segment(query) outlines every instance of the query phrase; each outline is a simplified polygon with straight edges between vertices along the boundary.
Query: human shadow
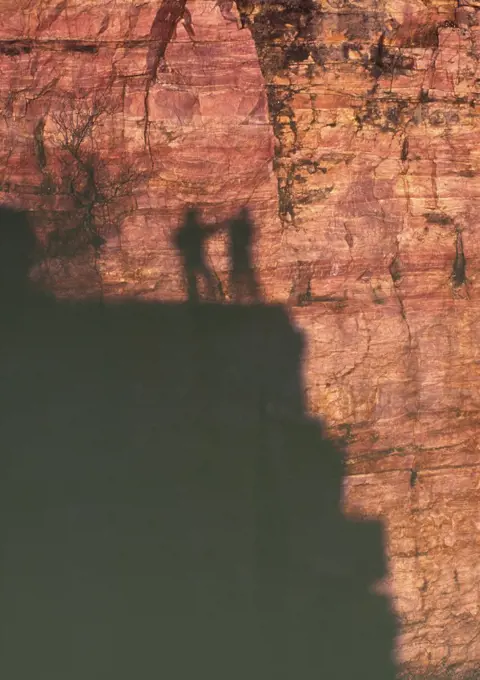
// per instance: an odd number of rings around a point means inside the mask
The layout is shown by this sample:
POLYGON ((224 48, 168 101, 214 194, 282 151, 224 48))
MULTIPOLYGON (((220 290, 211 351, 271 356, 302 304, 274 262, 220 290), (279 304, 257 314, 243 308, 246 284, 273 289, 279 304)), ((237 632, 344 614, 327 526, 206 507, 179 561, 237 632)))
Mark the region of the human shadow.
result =
POLYGON ((188 300, 197 305, 201 300, 198 284, 203 280, 207 300, 220 300, 222 296, 220 287, 206 261, 205 245, 209 237, 223 230, 227 231, 228 252, 230 267, 230 298, 235 302, 258 302, 260 296, 252 256, 252 245, 254 234, 254 224, 247 207, 243 207, 234 217, 221 223, 208 226, 202 223, 197 209, 193 207, 188 209, 184 217, 183 222, 176 232, 174 242, 181 256, 187 287, 188 300))
POLYGON ((247 300, 256 301, 259 299, 259 287, 256 279, 252 256, 252 244, 254 232, 254 224, 247 207, 243 207, 240 211, 229 223, 229 251, 231 270, 231 288, 234 300, 238 302, 247 300))
POLYGON ((114 303, 62 302, 45 306, 29 303, 11 290, 22 323, 5 323, 0 339, 0 505, 1 509, 0 616, 0 675, 11 680, 62 680, 154 678, 185 680, 192 678, 268 680, 302 678, 393 680, 396 674, 392 658, 395 622, 386 598, 372 592, 370 587, 386 573, 381 523, 350 521, 341 513, 340 498, 344 469, 341 447, 325 437, 321 423, 305 414, 301 373, 304 340, 281 305, 202 305, 192 313, 191 305, 119 301, 114 303))
POLYGON ((193 207, 187 210, 182 224, 175 234, 175 243, 182 257, 184 270, 186 278, 188 299, 191 303, 198 304, 200 300, 198 284, 202 279, 206 288, 207 299, 212 300, 218 299, 218 283, 206 262, 205 245, 207 238, 217 230, 216 226, 212 228, 202 224, 198 210, 193 207))

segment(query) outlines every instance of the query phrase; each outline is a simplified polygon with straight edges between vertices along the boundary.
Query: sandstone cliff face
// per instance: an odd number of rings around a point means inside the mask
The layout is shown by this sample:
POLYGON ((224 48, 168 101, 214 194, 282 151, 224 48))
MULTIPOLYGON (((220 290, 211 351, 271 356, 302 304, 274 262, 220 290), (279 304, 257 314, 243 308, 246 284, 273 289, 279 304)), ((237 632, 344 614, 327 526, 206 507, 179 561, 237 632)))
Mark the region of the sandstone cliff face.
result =
MULTIPOLYGON (((59 296, 134 295, 157 300, 183 300, 186 291, 172 236, 187 203, 199 206, 205 223, 218 224, 248 204, 257 227, 255 261, 265 300, 287 303, 293 320, 306 334, 305 385, 310 412, 324 418, 332 434, 343 436, 349 446, 344 498, 345 512, 354 517, 375 517, 385 522, 390 574, 384 585, 399 619, 398 662, 419 671, 457 666, 460 670, 480 665, 479 606, 480 488, 477 434, 480 318, 475 293, 478 266, 477 223, 480 159, 474 140, 478 126, 480 10, 473 1, 267 0, 102 3, 90 1, 32 3, 3 0, 0 42, 1 200, 30 210, 49 257, 38 273, 59 296)), ((209 259, 226 303, 230 298, 224 237, 221 232, 209 242, 209 259)))

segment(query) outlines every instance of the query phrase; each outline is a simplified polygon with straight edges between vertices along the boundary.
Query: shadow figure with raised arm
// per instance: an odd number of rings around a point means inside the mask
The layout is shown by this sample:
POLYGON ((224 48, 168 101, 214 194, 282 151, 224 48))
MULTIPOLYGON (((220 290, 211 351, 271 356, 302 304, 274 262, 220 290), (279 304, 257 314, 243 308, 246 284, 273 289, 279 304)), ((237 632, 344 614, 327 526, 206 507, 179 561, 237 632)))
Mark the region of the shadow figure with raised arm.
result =
POLYGON ((207 238, 217 230, 217 226, 207 226, 202 224, 198 210, 192 207, 187 210, 183 223, 176 233, 175 238, 175 243, 182 257, 185 276, 187 281, 188 298, 189 302, 196 304, 200 303, 199 278, 203 279, 206 289, 206 295, 209 300, 217 300, 219 296, 219 290, 218 283, 206 262, 205 255, 205 243, 207 238))

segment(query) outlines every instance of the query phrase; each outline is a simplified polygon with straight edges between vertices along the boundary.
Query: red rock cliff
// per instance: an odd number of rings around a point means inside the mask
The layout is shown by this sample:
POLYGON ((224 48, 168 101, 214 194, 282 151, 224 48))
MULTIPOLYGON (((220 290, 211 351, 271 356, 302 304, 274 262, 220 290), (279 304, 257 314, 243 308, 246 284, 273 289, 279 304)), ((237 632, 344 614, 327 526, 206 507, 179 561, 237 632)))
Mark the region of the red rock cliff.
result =
MULTIPOLYGON (((30 210, 49 255, 37 273, 59 296, 136 295, 149 299, 180 300, 185 294, 181 266, 171 238, 187 203, 198 205, 206 223, 220 223, 248 204, 257 227, 255 261, 266 300, 286 303, 308 340, 304 371, 309 408, 348 441, 348 475, 345 481, 344 510, 352 516, 381 518, 387 528, 390 574, 385 585, 401 622, 398 662, 417 670, 480 666, 479 606, 480 456, 477 439, 480 318, 475 287, 478 267, 477 222, 480 158, 474 143, 478 126, 480 10, 474 0, 359 0, 248 0, 126 1, 112 5, 90 0, 32 3, 1 0, 0 56, 1 200, 30 210)), ((225 240, 220 232, 210 240, 208 255, 226 301, 230 296, 225 240)))

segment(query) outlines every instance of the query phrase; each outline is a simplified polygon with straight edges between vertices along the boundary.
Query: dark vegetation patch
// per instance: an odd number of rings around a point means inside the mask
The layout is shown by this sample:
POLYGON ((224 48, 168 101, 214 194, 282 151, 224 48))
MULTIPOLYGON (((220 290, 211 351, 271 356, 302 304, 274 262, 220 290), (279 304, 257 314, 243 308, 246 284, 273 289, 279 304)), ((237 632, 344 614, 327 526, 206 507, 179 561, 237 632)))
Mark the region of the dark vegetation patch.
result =
POLYGON ((453 265, 452 279, 455 287, 458 287, 466 283, 466 260, 463 249, 463 242, 461 233, 457 231, 456 246, 456 253, 453 265))
POLYGON ((417 27, 415 30, 412 26, 412 30, 408 32, 408 35, 402 43, 402 47, 406 48, 410 47, 413 48, 417 47, 428 48, 438 48, 439 45, 438 24, 429 25, 425 24, 417 27))
POLYGON ((292 63, 299 63, 307 60, 310 56, 310 52, 306 45, 298 45, 292 44, 285 52, 285 65, 288 65, 292 63))
POLYGON ((414 69, 415 61, 413 57, 403 55, 397 50, 388 49, 385 43, 385 36, 383 32, 377 43, 372 48, 370 52, 370 57, 366 57, 364 64, 366 67, 376 79, 384 75, 393 75, 394 73, 403 74, 409 73, 414 69))
POLYGON ((349 41, 354 41, 358 40, 365 41, 370 41, 372 33, 377 33, 376 17, 366 13, 358 12, 358 10, 354 12, 338 14, 337 16, 339 33, 342 32, 349 41))
POLYGON ((275 2, 259 3, 252 0, 236 0, 237 6, 243 27, 250 25, 264 73, 272 74, 283 68, 306 61, 310 56, 317 64, 323 62, 323 56, 324 50, 315 46, 315 19, 318 15, 319 10, 315 0, 276 0, 275 2), (281 49, 281 61, 274 53, 273 47, 278 45, 281 49))
POLYGON ((63 46, 63 50, 67 51, 80 53, 93 54, 97 54, 99 50, 98 45, 90 43, 84 43, 73 41, 66 41, 63 46))
POLYGON ((384 102, 380 103, 375 99, 368 99, 364 107, 356 113, 355 118, 360 128, 366 125, 378 128, 383 132, 396 132, 401 124, 404 116, 404 111, 410 106, 408 101, 397 100, 393 102, 384 102))
POLYGON ((424 216, 427 222, 432 224, 436 224, 444 226, 452 224, 452 220, 449 216, 442 213, 434 212, 426 213, 425 212, 424 216))
POLYGON ((47 162, 45 149, 44 142, 44 132, 45 122, 43 118, 37 122, 34 131, 34 147, 36 159, 39 166, 42 171, 45 167, 47 162))
POLYGON ((8 41, 0 41, 0 54, 11 57, 21 56, 19 55, 23 54, 29 54, 32 50, 32 46, 31 41, 20 41, 12 40, 8 41))
POLYGON ((304 205, 308 204, 315 203, 325 200, 330 195, 334 188, 334 185, 319 189, 316 189, 309 191, 303 196, 297 197, 297 203, 304 205))
POLYGON ((399 282, 402 278, 401 268, 401 263, 398 257, 399 256, 395 256, 389 266, 389 269, 392 280, 395 283, 399 282))
POLYGON ((429 93, 427 90, 422 89, 420 92, 419 98, 419 102, 422 103, 426 103, 435 101, 435 99, 432 95, 431 97, 429 93))

